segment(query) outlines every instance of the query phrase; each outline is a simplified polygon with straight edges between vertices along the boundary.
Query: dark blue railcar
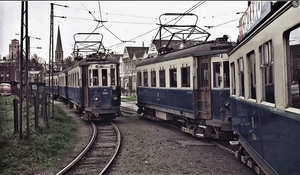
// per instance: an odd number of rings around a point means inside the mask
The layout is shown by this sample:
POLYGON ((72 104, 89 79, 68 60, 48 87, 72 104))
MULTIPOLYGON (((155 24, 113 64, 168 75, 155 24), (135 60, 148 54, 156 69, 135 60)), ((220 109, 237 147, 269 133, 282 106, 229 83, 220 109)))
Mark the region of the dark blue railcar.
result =
POLYGON ((239 138, 240 150, 236 152, 236 156, 249 166, 259 173, 272 174, 300 174, 300 168, 299 164, 300 160, 300 94, 299 96, 300 78, 299 53, 300 47, 299 42, 294 39, 299 38, 300 28, 300 13, 299 2, 288 1, 290 2, 252 1, 245 13, 240 20, 240 24, 247 21, 251 13, 261 15, 255 18, 249 23, 245 25, 241 25, 241 30, 239 44, 229 54, 231 78, 231 89, 230 93, 232 113, 232 123, 233 129, 239 138), (257 9, 259 5, 263 11, 257 9))
POLYGON ((83 119, 87 120, 96 120, 113 119, 120 115, 120 98, 121 92, 119 74, 119 64, 118 60, 114 57, 109 57, 101 58, 101 55, 95 54, 91 54, 84 59, 80 61, 75 65, 71 68, 67 70, 67 74, 68 84, 67 91, 68 99, 70 103, 73 108, 84 111, 83 119))
POLYGON ((231 119, 229 114, 230 112, 228 107, 229 101, 229 65, 227 53, 232 49, 232 43, 227 41, 226 37, 213 41, 209 41, 176 51, 160 55, 155 58, 149 58, 137 64, 137 105, 139 108, 138 112, 151 119, 174 120, 182 122, 182 131, 186 132, 198 137, 212 137, 219 138, 223 136, 227 136, 232 134, 231 119))

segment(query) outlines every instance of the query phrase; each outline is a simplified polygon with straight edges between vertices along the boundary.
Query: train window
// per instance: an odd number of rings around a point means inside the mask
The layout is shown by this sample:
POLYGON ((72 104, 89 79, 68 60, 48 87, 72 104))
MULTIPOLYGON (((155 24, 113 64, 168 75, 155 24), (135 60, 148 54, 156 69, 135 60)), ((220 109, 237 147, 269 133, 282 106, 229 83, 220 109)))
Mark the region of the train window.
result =
POLYGON ((208 85, 208 64, 206 63, 201 63, 201 87, 207 87, 208 85))
POLYGON ((190 87, 190 67, 182 67, 181 69, 181 73, 182 87, 190 87))
POLYGON ((153 70, 151 72, 151 87, 156 87, 156 72, 157 71, 153 70))
POLYGON ((142 86, 142 79, 141 72, 137 72, 137 84, 138 86, 142 86))
POLYGON ((110 75, 111 79, 111 85, 115 85, 115 69, 113 68, 111 69, 110 70, 110 74, 111 76, 110 75))
POLYGON ((229 70, 229 62, 228 61, 224 61, 223 64, 223 70, 224 84, 224 88, 229 88, 230 86, 229 70))
POLYGON ((98 77, 98 69, 93 69, 92 73, 93 81, 93 86, 98 86, 99 82, 98 77))
POLYGON ((102 86, 107 86, 107 69, 102 69, 102 86))
POLYGON ((299 41, 300 35, 300 27, 299 27, 289 32, 288 38, 287 38, 289 42, 288 49, 288 54, 287 58, 288 66, 287 70, 289 71, 288 74, 288 80, 289 88, 288 86, 289 94, 289 106, 300 109, 300 57, 299 53, 300 47, 299 41))
POLYGON ((144 83, 144 87, 148 87, 148 73, 146 70, 144 73, 143 71, 144 83))
POLYGON ((238 61, 238 71, 239 75, 238 73, 239 77, 239 96, 244 96, 244 63, 243 58, 239 58, 238 61))
POLYGON ((177 69, 175 68, 176 69, 171 69, 169 70, 170 74, 170 87, 177 87, 177 69))
POLYGON ((254 51, 252 51, 247 54, 248 76, 248 80, 249 82, 248 81, 249 89, 249 98, 254 99, 256 99, 256 72, 255 65, 256 67, 255 55, 254 51))
POLYGON ((272 41, 268 41, 259 47, 261 68, 262 88, 262 94, 263 92, 262 101, 273 103, 275 102, 274 92, 273 73, 273 66, 272 41))
POLYGON ((221 81, 222 79, 220 73, 221 63, 219 62, 214 62, 213 65, 213 87, 216 88, 220 88, 221 86, 221 81))
POLYGON ((160 87, 166 87, 165 80, 165 70, 160 70, 159 73, 160 87))
POLYGON ((236 90, 235 75, 235 64, 233 61, 230 65, 231 69, 231 93, 232 95, 236 95, 236 90))

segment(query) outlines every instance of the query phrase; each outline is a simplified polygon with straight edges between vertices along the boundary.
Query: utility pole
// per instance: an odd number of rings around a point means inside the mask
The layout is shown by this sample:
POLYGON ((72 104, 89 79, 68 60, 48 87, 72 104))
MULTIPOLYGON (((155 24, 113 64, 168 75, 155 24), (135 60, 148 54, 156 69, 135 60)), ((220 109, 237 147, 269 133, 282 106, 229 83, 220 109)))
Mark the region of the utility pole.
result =
POLYGON ((26 109, 27 129, 27 138, 29 138, 29 110, 28 112, 29 106, 28 108, 29 103, 28 92, 29 88, 28 77, 28 62, 29 58, 28 51, 29 47, 28 34, 28 1, 22 1, 21 4, 21 34, 20 38, 21 44, 21 51, 18 53, 20 54, 19 59, 20 81, 19 94, 20 104, 19 102, 20 123, 20 127, 19 136, 21 141, 23 139, 22 126, 22 117, 23 113, 22 109, 23 105, 23 91, 25 91, 26 95, 26 109), (24 66, 23 59, 23 52, 25 55, 25 64, 24 66), (23 72, 25 72, 25 77, 23 80, 23 72), (25 89, 23 85, 25 85, 25 89), (25 44, 25 49, 24 47, 25 44))
MULTIPOLYGON (((54 115, 54 106, 53 89, 53 50, 54 52, 53 45, 54 45, 53 38, 53 31, 54 15, 54 7, 53 9, 54 3, 49 4, 51 5, 50 23, 50 36, 49 53, 49 87, 48 85, 49 89, 49 94, 50 92, 50 71, 51 73, 52 81, 51 85, 52 101, 52 118, 54 115), (51 65, 51 70, 50 67, 50 63, 51 65)), ((50 117, 50 107, 49 105, 49 110, 47 110, 49 114, 48 116, 50 117)), ((50 98, 50 96, 48 97, 50 98)), ((50 99, 48 100, 50 101, 50 99)))

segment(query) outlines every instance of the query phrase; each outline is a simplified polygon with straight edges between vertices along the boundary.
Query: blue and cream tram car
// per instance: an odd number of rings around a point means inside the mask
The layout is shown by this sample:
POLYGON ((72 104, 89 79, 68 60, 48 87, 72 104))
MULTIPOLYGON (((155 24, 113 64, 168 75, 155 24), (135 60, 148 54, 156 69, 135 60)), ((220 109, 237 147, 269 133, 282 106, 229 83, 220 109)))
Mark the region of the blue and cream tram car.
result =
POLYGON ((256 169, 258 173, 274 174, 290 175, 295 174, 300 174, 300 88, 300 51, 300 9, 298 1, 279 2, 263 1, 253 1, 249 6, 240 20, 240 39, 239 43, 229 55, 229 59, 231 78, 230 91, 233 129, 239 137, 239 141, 241 148, 235 155, 241 159, 249 166, 256 169))
POLYGON ((137 75, 137 99, 138 113, 142 113, 144 117, 160 120, 174 120, 182 122, 182 131, 186 132, 201 138, 208 137, 219 138, 232 133, 231 121, 229 107, 229 62, 227 54, 233 47, 233 43, 227 41, 227 36, 211 41, 203 42, 199 44, 173 52, 160 55, 154 58, 148 58, 140 62, 136 65, 137 75))
POLYGON ((51 73, 50 75, 50 82, 49 80, 49 75, 46 75, 44 80, 45 82, 45 90, 47 94, 51 96, 55 99, 59 97, 59 86, 58 77, 59 73, 57 72, 58 73, 53 73, 53 80, 52 77, 51 73), (52 87, 53 84, 53 89, 52 87), (50 83, 50 86, 49 84, 50 83))
POLYGON ((119 74, 119 64, 118 60, 114 57, 109 56, 102 57, 99 53, 89 55, 67 70, 66 77, 67 75, 67 92, 69 101, 71 105, 75 109, 82 110, 84 111, 83 120, 98 120, 113 119, 120 115, 120 98, 121 92, 119 74))
POLYGON ((67 92, 68 88, 68 69, 61 71, 58 75, 58 80, 59 84, 58 89, 59 87, 58 91, 59 89, 59 98, 64 101, 68 99, 68 90, 67 92))

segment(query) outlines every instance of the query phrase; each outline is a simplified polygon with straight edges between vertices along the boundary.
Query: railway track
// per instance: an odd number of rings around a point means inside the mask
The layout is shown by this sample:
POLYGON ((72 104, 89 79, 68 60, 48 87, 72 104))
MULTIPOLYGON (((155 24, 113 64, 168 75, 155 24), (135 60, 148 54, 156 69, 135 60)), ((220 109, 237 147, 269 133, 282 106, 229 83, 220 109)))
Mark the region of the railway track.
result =
POLYGON ((92 123, 93 130, 93 134, 89 143, 86 147, 72 162, 59 172, 58 171, 57 175, 64 174, 81 175, 79 174, 95 174, 99 175, 103 174, 112 162, 117 154, 120 147, 121 140, 121 136, 119 130, 115 124, 110 122, 92 123))

